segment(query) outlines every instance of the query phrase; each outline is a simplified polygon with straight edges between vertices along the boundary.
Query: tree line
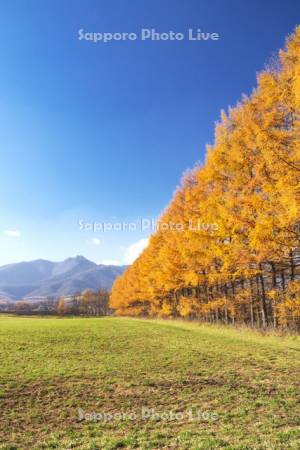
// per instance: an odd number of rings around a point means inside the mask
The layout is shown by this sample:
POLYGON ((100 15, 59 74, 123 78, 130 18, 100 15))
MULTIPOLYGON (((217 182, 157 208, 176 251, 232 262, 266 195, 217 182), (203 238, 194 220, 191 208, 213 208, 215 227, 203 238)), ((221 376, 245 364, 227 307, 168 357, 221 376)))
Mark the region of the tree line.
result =
POLYGON ((70 298, 61 297, 57 305, 57 313, 61 315, 66 315, 70 314, 73 315, 96 316, 103 316, 108 315, 110 311, 109 306, 109 292, 104 290, 100 290, 95 292, 91 290, 87 289, 82 294, 78 296, 74 296, 70 298))
POLYGON ((149 245, 140 256, 114 284, 109 305, 120 315, 200 318, 209 322, 240 323, 263 327, 267 326, 300 328, 300 217, 299 213, 300 199, 300 27, 297 27, 293 35, 288 38, 284 49, 278 53, 258 76, 257 85, 250 96, 244 96, 236 106, 221 114, 221 118, 215 129, 215 141, 213 146, 208 146, 205 163, 186 173, 172 200, 158 221, 157 231, 150 237, 149 245))
POLYGON ((37 302, 22 300, 10 305, 6 310, 6 312, 19 314, 20 315, 28 314, 45 315, 60 315, 105 316, 110 314, 111 310, 109 307, 109 292, 105 290, 94 291, 87 289, 80 294, 69 296, 63 296, 58 299, 50 299, 37 302))

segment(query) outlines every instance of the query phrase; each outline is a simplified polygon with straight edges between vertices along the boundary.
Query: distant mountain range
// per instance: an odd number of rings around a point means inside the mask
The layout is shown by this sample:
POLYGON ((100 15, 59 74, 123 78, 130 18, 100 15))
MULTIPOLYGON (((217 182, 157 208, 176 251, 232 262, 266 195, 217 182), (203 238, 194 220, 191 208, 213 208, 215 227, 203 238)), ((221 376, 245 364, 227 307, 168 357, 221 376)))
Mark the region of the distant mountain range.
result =
POLYGON ((45 260, 38 260, 7 265, 0 267, 0 302, 7 301, 16 301, 21 299, 34 300, 49 297, 53 297, 57 298, 63 295, 70 295, 81 292, 85 289, 99 290, 100 289, 110 289, 115 279, 124 272, 127 266, 99 265, 81 256, 73 257, 60 262, 53 262, 45 260))

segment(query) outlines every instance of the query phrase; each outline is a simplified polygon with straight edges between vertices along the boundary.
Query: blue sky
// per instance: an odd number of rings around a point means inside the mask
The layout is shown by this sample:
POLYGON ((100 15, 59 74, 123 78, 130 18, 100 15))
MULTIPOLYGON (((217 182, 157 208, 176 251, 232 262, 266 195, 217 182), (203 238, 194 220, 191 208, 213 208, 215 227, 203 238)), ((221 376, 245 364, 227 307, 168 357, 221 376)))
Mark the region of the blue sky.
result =
POLYGON ((285 38, 300 21, 299 0, 255 0, 244 2, 237 0, 150 0, 97 0, 93 1, 59 0, 32 1, 2 0, 0 8, 0 44, 1 60, 0 83, 0 206, 0 264, 40 258, 58 260, 79 254, 99 263, 111 260, 126 263, 130 262, 145 243, 150 230, 95 232, 80 229, 79 223, 127 223, 143 218, 156 218, 168 203, 184 170, 204 159, 205 145, 213 142, 214 125, 222 109, 235 104, 243 92, 250 93, 255 84, 256 75, 273 52, 282 46, 285 38), (218 41, 123 41, 93 43, 78 39, 78 30, 97 32, 133 32, 138 34, 142 28, 153 28, 161 32, 173 31, 186 33, 189 28, 220 33, 218 41))

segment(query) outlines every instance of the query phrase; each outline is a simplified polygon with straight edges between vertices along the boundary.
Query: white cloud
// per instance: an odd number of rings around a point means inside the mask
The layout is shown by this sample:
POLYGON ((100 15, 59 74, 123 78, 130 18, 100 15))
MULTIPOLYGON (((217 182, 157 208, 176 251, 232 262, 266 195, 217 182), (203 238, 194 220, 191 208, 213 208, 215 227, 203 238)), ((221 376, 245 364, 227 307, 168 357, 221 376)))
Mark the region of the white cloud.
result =
POLYGON ((149 242, 149 238, 143 238, 137 242, 130 245, 125 249, 124 262, 127 264, 132 264, 135 260, 142 252, 147 246, 149 242))
POLYGON ((21 232, 18 230, 5 230, 4 229, 3 234, 6 236, 14 238, 20 238, 21 236, 21 232))
POLYGON ((120 262, 120 261, 112 259, 105 259, 99 262, 101 263, 98 264, 109 265, 121 265, 120 262))
POLYGON ((98 246, 101 244, 101 240, 97 238, 93 238, 91 241, 92 244, 98 246))

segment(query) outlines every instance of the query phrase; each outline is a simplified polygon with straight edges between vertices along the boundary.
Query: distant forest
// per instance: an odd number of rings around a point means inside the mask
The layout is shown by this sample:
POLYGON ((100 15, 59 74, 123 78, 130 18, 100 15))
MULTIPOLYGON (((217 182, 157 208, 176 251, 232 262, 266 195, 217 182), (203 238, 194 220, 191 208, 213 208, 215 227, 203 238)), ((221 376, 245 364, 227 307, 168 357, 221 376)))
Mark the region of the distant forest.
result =
POLYGON ((109 292, 104 290, 94 291, 87 289, 83 293, 75 295, 62 297, 56 300, 55 299, 51 299, 38 302, 32 302, 24 300, 9 304, 2 312, 13 313, 20 315, 66 315, 99 316, 104 316, 112 313, 109 307, 109 292))

